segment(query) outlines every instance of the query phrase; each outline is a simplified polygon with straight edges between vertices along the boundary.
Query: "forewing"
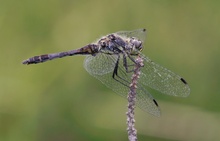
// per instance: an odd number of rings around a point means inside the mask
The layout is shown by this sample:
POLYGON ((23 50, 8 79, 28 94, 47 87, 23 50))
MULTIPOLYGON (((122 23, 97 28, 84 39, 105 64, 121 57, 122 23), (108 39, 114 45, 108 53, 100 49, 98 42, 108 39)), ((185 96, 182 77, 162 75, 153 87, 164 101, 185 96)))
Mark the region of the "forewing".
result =
POLYGON ((142 54, 141 55, 141 56, 144 60, 144 67, 142 68, 142 72, 140 76, 140 78, 141 84, 152 88, 161 92, 162 93, 170 95, 177 96, 185 97, 189 95, 190 93, 190 89, 187 83, 183 78, 169 70, 157 64, 152 61, 147 57, 142 54))
MULTIPOLYGON (((116 61, 118 56, 116 55, 111 55, 101 54, 101 53, 94 56, 87 56, 84 63, 84 66, 88 73, 93 76, 99 80, 108 87, 114 91, 121 96, 127 99, 127 97, 129 90, 129 86, 131 81, 131 77, 132 73, 126 73, 124 68, 123 65, 122 59, 120 59, 118 71, 118 75, 124 79, 126 81, 122 81, 125 85, 122 84, 116 81, 112 76, 116 61)), ((136 98, 136 105, 142 109, 143 110, 152 114, 156 116, 160 116, 160 111, 158 106, 153 98, 147 90, 140 85, 138 85, 138 86, 136 98)), ((127 62, 130 63, 132 62, 127 62)))
POLYGON ((136 29, 138 30, 128 31, 120 31, 115 33, 117 34, 124 37, 130 37, 128 38, 133 37, 134 37, 142 41, 142 45, 143 44, 146 38, 146 31, 147 33, 146 29, 136 29))

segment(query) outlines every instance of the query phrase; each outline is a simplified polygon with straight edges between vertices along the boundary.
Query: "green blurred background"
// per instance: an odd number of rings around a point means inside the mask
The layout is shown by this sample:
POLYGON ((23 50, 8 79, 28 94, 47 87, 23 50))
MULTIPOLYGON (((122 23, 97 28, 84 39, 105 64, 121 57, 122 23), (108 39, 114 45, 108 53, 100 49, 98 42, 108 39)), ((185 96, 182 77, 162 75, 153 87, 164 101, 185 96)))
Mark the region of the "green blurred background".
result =
POLYGON ((175 97, 154 93, 154 97, 158 100, 162 113, 160 118, 154 117, 136 107, 136 128, 138 132, 138 140, 166 141, 171 140, 213 140, 220 140, 220 64, 219 60, 220 50, 220 2, 216 0, 205 1, 153 0, 126 1, 106 0, 87 1, 61 0, 37 0, 0 0, 0 46, 1 50, 0 59, 0 141, 71 141, 75 140, 84 141, 113 141, 127 140, 126 121, 127 101, 116 94, 86 72, 83 66, 84 56, 76 56, 57 60, 37 65, 26 66, 21 64, 23 60, 35 55, 64 51, 75 49, 87 44, 106 34, 122 30, 132 30, 140 28, 147 28, 148 34, 143 53, 156 62, 170 69, 185 78, 190 85, 191 93, 189 97, 185 98, 175 97))

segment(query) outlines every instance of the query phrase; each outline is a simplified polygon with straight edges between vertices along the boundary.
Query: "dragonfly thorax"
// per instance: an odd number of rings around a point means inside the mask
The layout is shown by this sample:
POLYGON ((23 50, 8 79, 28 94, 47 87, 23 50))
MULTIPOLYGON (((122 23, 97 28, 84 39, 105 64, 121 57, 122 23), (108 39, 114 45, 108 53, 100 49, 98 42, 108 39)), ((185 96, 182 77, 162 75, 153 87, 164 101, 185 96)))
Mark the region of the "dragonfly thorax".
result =
POLYGON ((134 37, 125 38, 125 37, 115 34, 110 34, 102 38, 98 41, 99 48, 106 53, 110 53, 110 54, 114 53, 118 54, 124 52, 128 53, 129 54, 136 54, 140 51, 142 50, 142 41, 139 40, 134 37))

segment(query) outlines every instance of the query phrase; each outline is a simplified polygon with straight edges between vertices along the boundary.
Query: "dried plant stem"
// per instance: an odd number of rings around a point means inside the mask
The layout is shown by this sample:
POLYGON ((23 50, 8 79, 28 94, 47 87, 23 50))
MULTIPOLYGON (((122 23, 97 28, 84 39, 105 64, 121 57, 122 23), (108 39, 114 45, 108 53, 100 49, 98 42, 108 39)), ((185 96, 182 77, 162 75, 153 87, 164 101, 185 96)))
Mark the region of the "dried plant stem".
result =
POLYGON ((137 141, 137 131, 134 126, 135 124, 134 113, 136 97, 136 91, 137 87, 138 79, 140 75, 140 71, 141 67, 143 67, 144 63, 143 65, 143 60, 139 55, 135 61, 136 63, 135 65, 134 72, 131 79, 130 90, 128 94, 128 112, 126 113, 127 117, 127 125, 128 137, 129 141, 137 141))

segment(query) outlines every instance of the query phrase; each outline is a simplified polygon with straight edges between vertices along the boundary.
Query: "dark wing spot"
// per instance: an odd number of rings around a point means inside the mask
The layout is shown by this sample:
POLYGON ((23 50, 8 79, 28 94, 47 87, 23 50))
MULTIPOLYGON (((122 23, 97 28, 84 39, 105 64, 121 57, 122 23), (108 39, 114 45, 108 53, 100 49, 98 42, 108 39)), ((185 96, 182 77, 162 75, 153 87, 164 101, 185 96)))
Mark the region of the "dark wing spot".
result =
POLYGON ((147 31, 145 30, 147 29, 143 29, 143 32, 147 31))
POLYGON ((159 106, 155 99, 153 99, 154 102, 157 107, 159 106))
POLYGON ((179 79, 185 84, 187 84, 187 83, 183 78, 179 79))

